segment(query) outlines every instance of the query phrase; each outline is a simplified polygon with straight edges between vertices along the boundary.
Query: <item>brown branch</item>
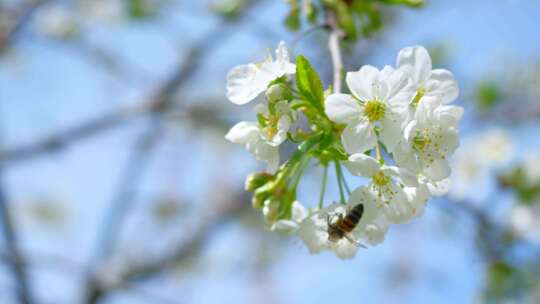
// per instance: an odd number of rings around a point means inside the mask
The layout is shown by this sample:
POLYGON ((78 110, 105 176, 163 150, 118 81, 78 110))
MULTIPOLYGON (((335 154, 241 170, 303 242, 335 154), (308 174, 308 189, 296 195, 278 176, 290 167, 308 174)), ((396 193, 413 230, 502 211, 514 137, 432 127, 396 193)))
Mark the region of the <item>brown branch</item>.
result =
POLYGON ((24 258, 19 248, 18 239, 16 228, 11 216, 5 193, 3 188, 2 181, 0 181, 0 223, 2 226, 0 229, 3 233, 8 253, 12 258, 10 265, 17 284, 17 296, 20 303, 29 304, 33 303, 28 277, 24 265, 24 258))
POLYGON ((24 8, 22 13, 18 17, 10 29, 2 36, 0 32, 0 53, 4 52, 7 49, 13 44, 17 37, 17 36, 27 23, 29 23, 40 6, 51 0, 35 0, 28 4, 26 8, 24 8))

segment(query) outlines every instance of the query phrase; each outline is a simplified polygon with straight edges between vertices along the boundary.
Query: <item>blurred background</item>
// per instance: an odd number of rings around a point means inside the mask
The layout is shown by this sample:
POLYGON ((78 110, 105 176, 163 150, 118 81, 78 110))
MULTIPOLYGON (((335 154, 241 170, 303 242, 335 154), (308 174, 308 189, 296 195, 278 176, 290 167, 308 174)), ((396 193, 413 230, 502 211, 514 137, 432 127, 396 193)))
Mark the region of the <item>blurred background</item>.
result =
MULTIPOLYGON (((242 147, 225 142, 223 135, 238 120, 253 120, 252 105, 238 107, 225 98, 225 73, 235 65, 262 60, 281 40, 310 59, 328 86, 332 69, 327 46, 329 33, 316 20, 311 24, 302 19, 296 1, 254 0, 1 0, 0 5, 0 259, 0 303, 462 303, 540 303, 540 41, 539 36, 540 2, 535 0, 427 0, 421 8, 382 5, 383 1, 365 1, 371 10, 359 27, 356 39, 342 43, 346 71, 357 69, 363 64, 392 65, 400 48, 421 43, 431 51, 435 67, 453 70, 462 90, 457 103, 467 109, 461 127, 462 143, 454 160, 451 191, 446 197, 430 200, 424 216, 406 225, 393 226, 383 244, 360 252, 354 260, 340 261, 330 252, 312 256, 297 238, 266 232, 262 216, 251 208, 250 195, 242 190, 246 174, 263 168, 242 147)), ((316 205, 322 171, 312 167, 301 185, 299 199, 308 206, 316 205)), ((337 185, 330 185, 328 197, 337 197, 337 185)))

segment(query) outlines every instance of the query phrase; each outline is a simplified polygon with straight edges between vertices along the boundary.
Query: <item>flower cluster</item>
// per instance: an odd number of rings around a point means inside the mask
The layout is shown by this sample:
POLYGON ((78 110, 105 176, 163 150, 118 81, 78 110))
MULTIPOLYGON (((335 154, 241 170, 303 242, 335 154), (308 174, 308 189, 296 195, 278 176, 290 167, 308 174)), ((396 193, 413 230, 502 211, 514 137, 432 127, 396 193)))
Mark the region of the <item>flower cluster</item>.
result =
POLYGON ((266 100, 256 106, 257 120, 252 122, 241 122, 232 127, 225 137, 229 141, 243 145, 259 160, 267 162, 267 171, 250 174, 246 181, 246 189, 253 192, 253 206, 261 210, 270 229, 298 234, 312 253, 328 250, 334 251, 340 258, 354 257, 359 246, 376 245, 383 241, 390 224, 405 223, 422 214, 426 203, 431 195, 443 195, 448 189, 450 173, 449 159, 459 145, 458 125, 463 112, 461 107, 450 105, 458 96, 458 86, 451 72, 441 69, 432 69, 430 54, 421 46, 403 48, 398 54, 396 67, 386 66, 381 70, 368 64, 353 72, 348 72, 345 79, 349 93, 332 92, 332 88, 324 89, 317 74, 308 61, 301 54, 293 64, 284 45, 281 41, 276 51, 276 58, 269 57, 261 63, 243 65, 233 68, 227 76, 227 98, 238 105, 246 104, 265 92, 266 100), (296 190, 306 167, 314 159, 324 170, 319 205, 308 210, 296 200, 296 190), (327 171, 331 165, 335 168, 340 192, 340 202, 324 206, 327 171), (346 200, 348 186, 342 172, 342 165, 353 175, 368 181, 351 192, 346 200), (280 162, 279 148, 286 141, 298 146, 288 161, 280 162), (352 216, 352 210, 360 204, 364 205, 356 213, 352 216))

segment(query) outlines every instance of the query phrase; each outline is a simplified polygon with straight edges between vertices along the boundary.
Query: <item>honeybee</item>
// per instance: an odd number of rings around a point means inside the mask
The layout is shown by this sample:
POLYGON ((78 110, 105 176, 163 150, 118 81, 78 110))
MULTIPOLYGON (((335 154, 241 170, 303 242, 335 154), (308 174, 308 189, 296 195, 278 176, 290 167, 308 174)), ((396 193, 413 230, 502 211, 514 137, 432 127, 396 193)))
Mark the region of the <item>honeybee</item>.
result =
POLYGON ((363 204, 358 204, 344 214, 343 213, 337 214, 337 220, 333 221, 336 215, 327 215, 327 222, 328 227, 327 231, 328 235, 328 240, 333 242, 337 242, 343 238, 345 238, 354 245, 365 248, 366 247, 354 240, 348 235, 357 226, 359 222, 362 217, 364 210, 363 204))

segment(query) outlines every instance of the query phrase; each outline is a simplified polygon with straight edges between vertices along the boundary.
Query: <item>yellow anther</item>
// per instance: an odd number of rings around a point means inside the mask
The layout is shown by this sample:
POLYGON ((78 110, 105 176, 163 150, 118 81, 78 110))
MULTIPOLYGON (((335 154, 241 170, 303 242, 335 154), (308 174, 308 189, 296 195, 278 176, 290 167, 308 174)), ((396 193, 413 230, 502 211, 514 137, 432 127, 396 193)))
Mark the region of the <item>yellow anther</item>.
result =
POLYGON ((371 122, 378 121, 384 118, 385 112, 386 109, 384 104, 381 101, 377 100, 371 100, 366 103, 365 108, 365 115, 368 119, 371 122))

